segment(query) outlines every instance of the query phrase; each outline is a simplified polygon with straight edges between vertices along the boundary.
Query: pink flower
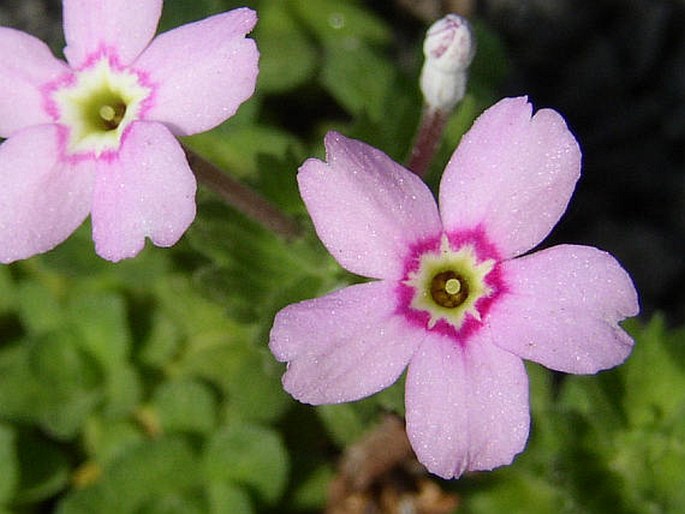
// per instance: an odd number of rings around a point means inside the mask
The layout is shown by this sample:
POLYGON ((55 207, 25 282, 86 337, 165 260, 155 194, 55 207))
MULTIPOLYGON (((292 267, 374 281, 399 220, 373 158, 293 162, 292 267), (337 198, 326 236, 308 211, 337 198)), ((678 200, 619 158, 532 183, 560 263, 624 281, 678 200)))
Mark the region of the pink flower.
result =
POLYGON ((638 313, 637 295, 629 276, 609 254, 588 246, 562 245, 526 254, 547 235, 563 213, 579 176, 581 151, 558 113, 544 108, 534 115, 525 98, 504 99, 484 113, 463 138, 446 169, 440 186, 439 211, 430 190, 415 176, 378 150, 335 133, 326 135, 327 163, 312 158, 304 163, 298 175, 300 190, 321 241, 344 268, 354 273, 379 280, 348 287, 317 299, 290 305, 277 314, 271 334, 270 348, 278 360, 289 362, 283 380, 285 389, 301 402, 316 404, 345 402, 368 396, 392 384, 408 365, 405 394, 407 433, 418 458, 430 471, 445 478, 457 477, 467 470, 487 470, 509 463, 525 446, 529 429, 528 385, 522 359, 532 360, 553 369, 571 373, 591 373, 620 364, 631 351, 633 340, 617 325, 620 320, 638 313))
POLYGON ((238 9, 174 29, 153 39, 161 12, 163 0, 63 0, 66 63, 53 57, 46 45, 28 34, 0 26, 0 137, 8 138, 0 147, 0 261, 7 263, 49 250, 68 237, 91 213, 94 243, 98 254, 112 262, 137 255, 148 236, 158 246, 170 246, 176 243, 194 219, 196 182, 176 137, 207 131, 233 115, 241 103, 253 94, 257 73, 258 52, 253 41, 244 37, 256 24, 256 14, 248 8, 238 9))

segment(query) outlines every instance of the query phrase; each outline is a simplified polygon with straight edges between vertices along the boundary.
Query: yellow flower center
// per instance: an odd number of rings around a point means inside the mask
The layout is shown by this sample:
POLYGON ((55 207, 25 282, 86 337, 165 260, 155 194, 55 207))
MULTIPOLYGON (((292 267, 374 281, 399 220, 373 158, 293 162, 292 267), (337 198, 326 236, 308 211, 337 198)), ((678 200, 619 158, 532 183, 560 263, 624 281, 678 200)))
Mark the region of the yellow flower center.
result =
POLYGON ((420 256, 418 268, 409 275, 404 283, 415 291, 409 307, 429 313, 428 329, 433 328, 439 320, 444 320, 458 330, 463 324, 468 315, 480 321, 480 314, 476 308, 477 301, 488 296, 493 292, 486 282, 487 275, 494 269, 495 261, 491 259, 479 261, 473 246, 466 244, 456 250, 452 249, 447 236, 443 235, 439 250, 431 252, 427 252, 420 256))
POLYGON ((92 153, 97 157, 105 152, 118 150, 122 136, 127 126, 140 117, 144 101, 151 95, 151 88, 141 83, 140 77, 136 73, 113 66, 106 56, 92 65, 76 73, 73 81, 56 89, 52 97, 58 114, 57 122, 67 129, 68 135, 66 151, 70 155, 84 153, 92 153))

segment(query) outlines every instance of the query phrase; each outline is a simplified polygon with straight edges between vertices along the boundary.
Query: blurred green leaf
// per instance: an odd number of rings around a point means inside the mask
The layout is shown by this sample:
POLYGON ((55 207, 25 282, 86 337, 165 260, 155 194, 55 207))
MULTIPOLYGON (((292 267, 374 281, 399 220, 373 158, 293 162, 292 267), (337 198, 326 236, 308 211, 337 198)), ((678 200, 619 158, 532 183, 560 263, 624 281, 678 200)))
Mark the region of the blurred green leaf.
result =
POLYGON ((206 507, 200 497, 189 495, 182 495, 171 492, 166 494, 152 498, 145 503, 142 507, 136 510, 136 514, 206 514, 206 507))
POLYGON ((19 432, 16 442, 16 449, 19 465, 19 482, 13 503, 20 504, 28 504, 35 503, 52 496, 59 492, 67 485, 69 478, 69 469, 68 460, 62 449, 55 444, 33 433, 27 432, 19 432))
POLYGON ((624 408, 631 425, 637 427, 648 427, 658 424, 670 423, 685 417, 685 362, 682 347, 685 342, 685 331, 669 333, 662 318, 656 317, 643 329, 638 329, 635 347, 631 356, 623 368, 626 383, 624 401, 624 408))
POLYGON ((10 269, 7 265, 0 267, 0 314, 3 314, 13 309, 16 298, 16 294, 13 281, 11 275, 10 269))
POLYGON ((0 352, 0 415, 11 420, 36 423, 57 437, 68 438, 73 436, 101 399, 101 375, 95 361, 80 349, 69 330, 52 334, 45 334, 28 344, 17 345, 0 352))
POLYGON ((129 420, 115 420, 98 417, 92 417, 86 422, 83 438, 84 447, 91 458, 101 467, 107 467, 112 462, 117 459, 130 448, 143 444, 145 438, 142 430, 129 420))
POLYGON ((223 514, 227 513, 234 514, 253 514, 254 510, 248 494, 243 489, 228 482, 212 482, 206 485, 206 494, 208 498, 209 508, 209 514, 223 514))
POLYGON ((67 438, 76 434, 85 420, 102 398, 102 393, 99 387, 102 383, 102 376, 99 368, 93 359, 82 350, 78 338, 70 331, 61 331, 53 334, 47 334, 38 339, 29 346, 28 363, 31 378, 40 388, 32 406, 40 422, 55 435, 67 438))
POLYGON ((163 431, 168 433, 175 432, 193 432, 206 433, 211 431, 215 426, 217 414, 217 403, 213 393, 207 386, 197 381, 184 380, 163 383, 155 392, 152 401, 152 405, 159 417, 160 424, 163 431))
POLYGON ((18 483, 19 474, 19 470, 16 447, 16 437, 15 430, 10 426, 0 422, 0 506, 7 504, 13 496, 18 483))
POLYGON ((71 295, 67 307, 67 314, 77 328, 80 342, 99 362, 103 369, 110 370, 122 365, 127 359, 131 342, 127 324, 126 306, 122 297, 117 294, 94 290, 77 289, 71 295))
POLYGON ((353 45, 362 42, 377 44, 388 43, 391 39, 391 31, 384 21, 371 14, 368 10, 364 9, 355 0, 348 0, 341 2, 333 2, 329 0, 288 0, 289 5, 293 6, 297 15, 307 27, 322 43, 333 46, 342 44, 353 45))
POLYGON ((510 475, 508 480, 504 480, 486 485, 484 484, 464 495, 464 503, 457 512, 468 514, 491 514, 505 512, 524 512, 528 514, 548 514, 552 512, 573 512, 563 508, 563 504, 558 490, 549 483, 546 477, 533 475, 521 472, 510 475))
POLYGON ((279 437, 274 431, 254 425, 233 424, 214 434, 208 443, 204 453, 204 467, 207 479, 211 482, 224 482, 242 484, 254 491, 265 503, 273 504, 282 496, 288 477, 288 455, 279 437))
POLYGON ((330 484, 336 473, 330 465, 324 465, 317 468, 305 478, 305 479, 294 492, 292 500, 293 507, 299 510, 316 511, 326 504, 328 497, 330 484))
POLYGON ((228 342, 224 339, 219 339, 213 344, 206 344, 197 350, 187 354, 178 364, 179 373, 208 380, 223 390, 230 400, 226 405, 225 412, 229 419, 236 419, 260 421, 267 421, 275 419, 282 414, 288 404, 288 398, 283 391, 280 381, 280 369, 271 356, 244 341, 228 342))
POLYGON ((196 279, 214 299, 223 303, 233 319, 248 323, 253 323, 265 320, 271 321, 276 311, 288 303, 314 296, 333 287, 339 267, 320 247, 313 247, 310 241, 300 240, 288 243, 258 227, 253 223, 235 214, 224 205, 206 203, 203 215, 189 235, 189 241, 193 247, 208 258, 213 263, 199 269, 196 279))
POLYGON ((332 439, 342 448, 346 447, 359 439, 365 433, 367 426, 367 421, 358 411, 358 404, 348 403, 342 403, 340 404, 322 405, 317 407, 317 413, 328 431, 332 439))
POLYGON ((265 125, 251 124, 243 126, 238 126, 229 122, 211 131, 187 138, 186 142, 190 148, 210 161, 226 173, 238 178, 256 177, 260 174, 270 173, 271 169, 260 169, 259 160, 260 155, 269 155, 279 158, 285 157, 290 150, 299 155, 303 155, 302 146, 298 139, 281 129, 265 125))
POLYGON ((469 92, 485 98, 486 105, 492 104, 500 94, 500 86, 509 74, 509 65, 507 51, 500 36, 496 33, 487 24, 476 18, 471 20, 477 43, 477 51, 469 70, 469 79, 468 88, 469 92))
POLYGON ((95 511, 99 514, 117 514, 135 512, 153 500, 170 495, 180 495, 198 485, 199 477, 195 455, 190 445, 184 439, 169 437, 151 441, 145 441, 128 448, 106 467, 99 481, 92 486, 70 492, 60 504, 57 513, 62 514, 91 514, 95 511))
POLYGON ((105 398, 105 402, 103 410, 104 415, 111 418, 125 416, 131 413, 142 400, 143 392, 143 387, 139 373, 139 369, 129 364, 125 364, 114 369, 108 374, 104 392, 105 398))
POLYGON ((286 2, 282 0, 263 1, 259 11, 259 22, 254 33, 260 52, 260 57, 258 89, 268 92, 279 92, 294 88, 310 79, 313 73, 316 62, 316 52, 313 46, 293 18, 286 2))
POLYGON ((216 14, 223 11, 224 7, 221 0, 195 0, 191 2, 184 0, 165 0, 159 27, 158 32, 163 32, 184 24, 201 19, 213 14, 216 14))
POLYGON ((388 91, 396 83, 397 78, 395 69, 389 61, 381 57, 379 53, 366 46, 352 42, 345 42, 344 45, 327 48, 322 71, 321 80, 323 87, 351 114, 357 116, 367 114, 372 122, 386 121, 384 117, 387 111, 388 91))
POLYGON ((34 280, 34 281, 22 281, 17 289, 17 298, 20 316, 24 325, 31 334, 38 334, 61 328, 64 324, 64 315, 62 307, 55 291, 45 283, 34 280))

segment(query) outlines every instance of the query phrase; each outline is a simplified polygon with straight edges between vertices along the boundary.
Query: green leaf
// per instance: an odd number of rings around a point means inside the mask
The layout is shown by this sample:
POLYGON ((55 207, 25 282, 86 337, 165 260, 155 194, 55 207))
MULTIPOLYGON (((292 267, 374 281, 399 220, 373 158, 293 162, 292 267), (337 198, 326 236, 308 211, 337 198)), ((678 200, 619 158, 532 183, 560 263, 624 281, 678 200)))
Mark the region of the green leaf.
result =
POLYGON ((269 173, 271 170, 261 170, 259 163, 259 155, 269 155, 279 158, 284 158, 290 150, 297 155, 304 155, 302 146, 298 139, 290 134, 278 128, 254 123, 242 125, 238 125, 230 121, 213 130, 184 139, 188 146, 218 167, 227 174, 240 179, 257 176, 262 173, 269 173))
POLYGON ((211 431, 216 423, 217 411, 217 401, 211 390, 205 385, 197 381, 186 380, 163 383, 155 392, 151 404, 158 414, 161 427, 165 433, 180 432, 193 432, 206 433, 211 431))
POLYGON ((70 492, 61 503, 57 511, 60 514, 90 514, 94 512, 101 514, 118 514, 136 511, 155 499, 176 494, 181 495, 197 486, 199 482, 198 469, 194 452, 189 444, 181 438, 168 437, 152 441, 146 441, 128 448, 103 471, 100 481, 91 486, 70 492))
POLYGON ((92 416, 87 422, 84 428, 83 443, 89 456, 101 467, 107 467, 129 449, 139 446, 146 440, 140 428, 131 421, 127 420, 115 420, 92 416))
POLYGON ((0 506, 8 503, 13 496, 18 483, 19 475, 19 470, 16 446, 16 434, 14 429, 10 426, 0 422, 0 506))
POLYGON ((633 353, 623 368, 626 384, 625 388, 624 407, 631 425, 637 427, 647 427, 672 422, 685 416, 685 360, 682 348, 685 343, 685 331, 668 333, 663 318, 656 316, 645 328, 636 330, 636 342, 633 353))
POLYGON ((685 482, 685 446, 683 442, 684 431, 677 432, 636 429, 618 433, 615 437, 616 452, 610 463, 612 469, 620 475, 623 481, 623 495, 630 504, 634 506, 636 512, 685 512, 685 490, 682 486, 685 482))
POLYGON ((387 99, 389 90, 393 87, 397 80, 396 71, 392 64, 370 48, 362 45, 327 47, 321 78, 322 85, 349 113, 356 116, 367 115, 372 122, 386 121, 384 118, 388 111, 387 99))
POLYGON ((187 23, 199 20, 213 14, 220 13, 223 9, 222 0, 194 0, 192 3, 185 0, 165 0, 159 27, 159 32, 163 32, 187 23))
POLYGON ((347 446, 356 441, 364 435, 367 427, 367 420, 359 413, 359 404, 347 403, 323 405, 317 407, 316 411, 333 440, 342 448, 347 446))
POLYGON ((316 64, 316 53, 313 46, 293 18, 286 4, 283 0, 263 2, 259 10, 259 22, 254 33, 260 52, 258 88, 266 92, 278 92, 292 89, 308 81, 312 75, 316 64))
POLYGON ((336 45, 345 44, 349 46, 357 45, 363 42, 377 44, 383 44, 389 42, 392 37, 391 31, 385 22, 359 6, 357 2, 350 0, 335 2, 328 0, 289 0, 298 16, 313 34, 323 43, 327 45, 336 45))
POLYGON ((100 373, 94 360, 82 350, 70 331, 65 330, 52 334, 45 334, 32 341, 12 346, 0 352, 0 416, 15 421, 38 424, 56 436, 62 438, 70 438, 78 431, 79 427, 96 406, 102 397, 100 373))
POLYGON ((507 51, 499 35, 486 24, 475 18, 471 23, 477 42, 477 51, 469 69, 469 79, 468 90, 486 98, 486 104, 490 104, 499 96, 500 86, 509 74, 509 64, 507 56, 507 51))
POLYGON ((122 365, 127 359, 131 342, 127 324, 126 306, 123 299, 120 295, 90 288, 78 288, 72 293, 67 305, 67 312, 78 332, 78 338, 81 344, 100 364, 104 370, 111 370, 122 365))
POLYGON ((64 317, 63 311, 54 289, 44 283, 31 280, 33 281, 24 281, 19 284, 17 288, 17 297, 19 308, 19 314, 24 325, 31 334, 38 334, 47 332, 61 327, 64 317))
POLYGON ((213 263, 201 268, 195 277, 207 294, 225 306, 232 318, 247 323, 264 320, 262 327, 271 322, 276 311, 289 303, 312 297, 331 289, 338 284, 337 277, 339 267, 317 241, 299 240, 289 243, 264 230, 220 204, 213 203, 204 205, 204 212, 188 235, 191 245, 213 263))
POLYGON ((305 478, 293 494, 292 505, 299 510, 315 511, 320 512, 326 504, 328 497, 330 484, 336 474, 330 465, 324 465, 317 468, 305 478))
POLYGON ((128 364, 124 364, 112 370, 107 377, 104 394, 105 394, 105 404, 103 410, 104 415, 113 418, 122 417, 131 414, 133 410, 137 407, 142 400, 143 394, 143 384, 141 383, 140 370, 132 365, 128 364))
POLYGON ((204 456, 204 467, 207 479, 211 482, 225 482, 245 485, 252 490, 266 503, 273 504, 282 496, 288 477, 288 456, 280 438, 274 431, 253 425, 233 424, 214 434, 206 446, 204 456))
POLYGON ((47 334, 39 338, 29 347, 28 366, 32 379, 39 387, 36 401, 31 406, 36 412, 36 416, 45 427, 56 436, 66 438, 74 436, 79 430, 82 424, 98 403, 102 397, 102 391, 98 388, 102 383, 102 377, 99 368, 93 359, 80 348, 79 339, 70 331, 66 330, 51 334, 47 334))
POLYGON ((183 360, 178 362, 178 370, 181 375, 202 378, 213 383, 228 395, 230 401, 226 404, 225 413, 229 419, 237 419, 259 421, 268 421, 278 418, 288 406, 289 401, 282 389, 280 380, 281 370, 271 355, 245 341, 228 342, 225 338, 215 340, 214 344, 206 344, 194 351, 186 354, 183 360))
POLYGON ((234 514, 253 514, 254 510, 248 494, 241 488, 227 482, 212 482, 206 485, 206 495, 208 499, 209 507, 209 514, 223 514, 227 513, 234 514))
POLYGON ((155 497, 149 500, 140 508, 136 510, 136 514, 206 514, 206 507, 201 498, 196 496, 168 493, 163 495, 155 497))
POLYGON ((173 360, 182 347, 184 335, 183 330, 178 321, 173 316, 163 312, 156 308, 151 314, 150 324, 150 328, 145 337, 138 354, 138 359, 142 364, 156 368, 163 368, 173 360))
POLYGON ((3 314, 14 309, 16 300, 16 294, 14 284, 11 276, 11 272, 9 266, 2 266, 0 269, 0 314, 3 314))
POLYGON ((524 512, 528 514, 545 514, 558 511, 562 503, 560 491, 553 487, 544 476, 538 476, 520 472, 518 473, 508 473, 505 480, 501 480, 492 484, 489 488, 481 486, 464 496, 464 502, 459 511, 463 510, 469 514, 488 514, 506 512, 524 512))
POLYGON ((69 464, 66 456, 60 448, 55 444, 30 432, 19 432, 16 442, 16 449, 19 466, 19 482, 13 503, 22 504, 36 503, 52 496, 59 492, 67 485, 69 478, 69 464))

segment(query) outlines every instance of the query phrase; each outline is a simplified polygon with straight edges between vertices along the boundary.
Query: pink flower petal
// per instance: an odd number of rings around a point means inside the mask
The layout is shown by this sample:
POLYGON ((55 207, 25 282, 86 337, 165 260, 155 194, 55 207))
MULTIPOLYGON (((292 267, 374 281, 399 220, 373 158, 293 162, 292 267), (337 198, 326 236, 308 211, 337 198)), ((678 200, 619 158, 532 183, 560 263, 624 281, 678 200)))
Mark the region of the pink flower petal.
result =
POLYGON ((400 279, 403 273, 404 259, 409 251, 409 246, 426 237, 435 237, 441 233, 441 224, 433 196, 425 184, 416 176, 379 151, 361 142, 349 139, 335 132, 329 132, 325 139, 327 163, 311 158, 303 164, 298 175, 300 192, 314 223, 318 235, 331 254, 349 271, 368 277, 392 279, 400 279))
POLYGON ((535 361, 553 369, 573 373, 592 373, 621 364, 631 351, 633 341, 618 325, 618 321, 638 313, 637 294, 630 278, 612 256, 595 248, 583 246, 561 245, 501 264, 502 271, 511 291, 494 303, 487 320, 495 344, 523 358, 535 361))
POLYGON ((494 241, 504 257, 516 256, 532 248, 545 238, 565 210, 579 176, 581 155, 577 142, 558 113, 548 109, 539 110, 531 119, 532 107, 524 97, 502 100, 482 114, 463 138, 445 170, 440 188, 440 209, 446 230, 468 229, 482 224, 490 240, 494 241))
POLYGON ((77 166, 59 161, 57 127, 50 125, 40 125, 20 131, 0 145, 0 262, 8 263, 50 250, 65 239, 82 223, 89 213, 92 198, 93 174, 92 165, 87 162, 77 166))
POLYGON ((0 27, 0 98, 0 137, 7 138, 17 130, 34 125, 52 122, 51 118, 43 106, 43 94, 40 87, 62 75, 69 72, 69 68, 53 56, 49 48, 43 42, 32 36, 10 28, 0 27))
POLYGON ((102 48, 114 49, 121 65, 128 65, 142 52, 154 36, 161 13, 163 0, 102 0, 95 2, 91 0, 63 0, 63 14, 65 38, 67 45, 64 50, 65 56, 72 67, 77 68, 83 65, 91 54, 102 48))
POLYGON ((146 117, 167 124, 176 135, 188 135, 209 130, 233 115, 241 104, 253 94, 258 72, 258 52, 254 41, 244 37, 256 24, 256 12, 246 8, 241 8, 174 29, 158 36, 135 63, 136 68, 149 74, 151 81, 157 85, 154 102, 146 117))
POLYGON ((348 287, 320 298, 291 305, 277 314, 271 334, 270 349, 279 361, 288 361, 288 368, 283 378, 284 388, 299 401, 313 404, 336 403, 355 400, 372 394, 391 385, 400 375, 424 335, 409 326, 402 318, 395 315, 392 300, 396 283, 378 281, 348 287))
POLYGON ((524 449, 529 429, 528 381, 521 359, 492 345, 483 337, 473 336, 465 347, 444 336, 432 335, 424 341, 409 364, 406 388, 406 409, 407 433, 416 455, 429 471, 447 479, 459 477, 465 470, 488 470, 511 463, 516 454, 524 449))
POLYGON ((196 183, 181 147, 172 134, 162 124, 147 122, 134 122, 130 127, 117 157, 110 160, 99 160, 98 164, 92 212, 93 234, 97 253, 108 260, 115 261, 135 256, 144 246, 145 237, 149 237, 157 246, 171 246, 178 241, 195 217, 195 199, 196 183))

